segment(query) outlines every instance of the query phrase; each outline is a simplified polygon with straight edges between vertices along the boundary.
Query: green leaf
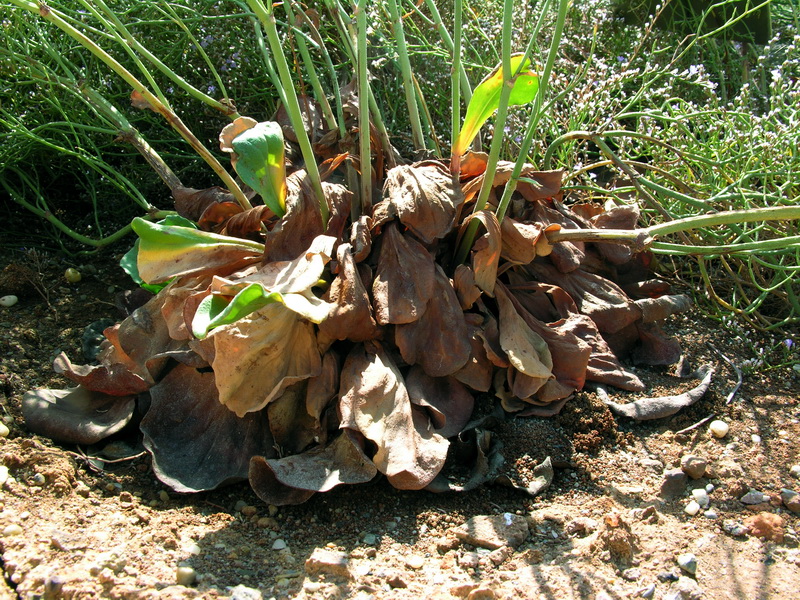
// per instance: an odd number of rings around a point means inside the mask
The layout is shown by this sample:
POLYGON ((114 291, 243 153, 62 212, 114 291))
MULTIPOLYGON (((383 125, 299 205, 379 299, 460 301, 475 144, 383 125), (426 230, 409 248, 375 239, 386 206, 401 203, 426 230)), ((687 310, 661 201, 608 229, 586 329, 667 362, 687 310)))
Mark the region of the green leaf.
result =
POLYGON ((285 179, 284 140, 281 127, 275 122, 260 122, 236 136, 230 143, 237 156, 234 165, 235 170, 244 181, 261 195, 264 202, 276 215, 281 216, 285 214, 286 183, 285 179))
MULTIPOLYGON (((474 139, 480 129, 493 112, 498 108, 503 84, 502 62, 477 86, 469 103, 462 128, 453 146, 452 153, 455 157, 462 155, 474 139)), ((510 95, 509 105, 524 105, 534 100, 539 88, 539 82, 538 75, 529 69, 530 61, 522 62, 524 55, 516 54, 511 57, 511 69, 512 73, 519 71, 510 95)))
MULTIPOLYGON (((138 260, 139 248, 140 241, 137 239, 130 250, 124 255, 120 261, 120 266, 132 279, 137 284, 144 289, 155 294, 168 285, 171 281, 166 281, 159 284, 151 284, 144 282, 139 273, 137 264, 138 260)), ((170 215, 158 223, 170 226, 180 226, 197 229, 196 224, 192 221, 178 215, 170 215)))
POLYGON ((210 330, 219 326, 232 323, 273 302, 284 302, 281 294, 276 292, 268 293, 260 284, 251 284, 241 290, 231 299, 226 296, 218 294, 211 294, 205 297, 199 304, 192 322, 192 333, 196 338, 201 339, 205 338, 210 330))
POLYGON ((142 280, 150 284, 163 282, 177 276, 210 272, 222 267, 229 268, 238 263, 247 264, 263 254, 264 246, 259 243, 198 230, 185 226, 165 225, 153 223, 138 217, 132 221, 132 228, 140 239, 137 258, 137 269, 142 280))

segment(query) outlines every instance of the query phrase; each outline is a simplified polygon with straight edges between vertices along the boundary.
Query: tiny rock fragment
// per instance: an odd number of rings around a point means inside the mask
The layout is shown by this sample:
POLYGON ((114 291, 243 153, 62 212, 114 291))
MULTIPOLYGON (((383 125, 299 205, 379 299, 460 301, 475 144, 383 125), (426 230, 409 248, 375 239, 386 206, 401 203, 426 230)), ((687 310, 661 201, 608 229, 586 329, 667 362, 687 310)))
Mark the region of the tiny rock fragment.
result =
POLYGON ((179 566, 176 571, 176 584, 186 586, 191 586, 195 583, 197 578, 197 574, 195 570, 191 567, 185 566, 179 566))
POLYGON ((695 455, 684 455, 681 459, 681 469, 692 479, 699 479, 705 474, 707 463, 706 459, 700 457, 695 455))
POLYGON ((697 566, 697 560, 696 556, 692 553, 682 553, 676 557, 676 561, 680 568, 684 571, 692 575, 696 574, 697 566))
POLYGON ((740 502, 747 505, 753 505, 760 504, 766 501, 765 496, 763 493, 753 489, 751 489, 740 498, 740 502))
POLYGON ((782 501, 786 508, 795 513, 800 513, 800 494, 792 490, 786 489, 782 489, 780 495, 782 501))
POLYGON ((628 581, 636 581, 641 578, 642 574, 641 569, 633 567, 624 570, 621 574, 622 578, 628 581))
POLYGON ((252 517, 258 512, 256 507, 251 505, 247 505, 243 507, 242 507, 240 512, 245 516, 248 517, 252 517))
POLYGON ((229 588, 230 600, 263 600, 263 594, 257 589, 251 588, 240 584, 234 587, 229 588))
POLYGON ((719 420, 713 420, 709 425, 709 431, 714 438, 720 439, 724 438, 728 434, 729 430, 729 426, 726 422, 719 420))
POLYGON ((700 488, 692 490, 692 495, 694 499, 698 504, 702 508, 707 508, 710 503, 710 499, 707 491, 703 488, 700 488))
POLYGON ((3 529, 2 534, 3 537, 11 537, 15 536, 20 535, 24 532, 23 528, 17 524, 10 524, 3 529))
POLYGON ((477 568, 479 566, 480 556, 475 552, 465 552, 459 556, 458 561, 459 566, 465 569, 473 568, 477 568))
POLYGON ((783 519, 777 514, 766 512, 762 512, 752 516, 745 520, 745 524, 753 536, 781 543, 784 538, 784 526, 783 519))
POLYGON ((701 509, 701 507, 697 501, 693 500, 688 503, 684 509, 685 513, 691 516, 697 515, 701 509))
POLYGON ((495 592, 491 588, 485 587, 480 587, 471 591, 467 596, 467 600, 494 600, 496 596, 495 592))
POLYGON ((286 542, 282 539, 278 538, 273 542, 272 547, 273 550, 283 550, 287 548, 288 547, 286 542))
POLYGON ((397 589, 403 589, 408 587, 408 583, 405 581, 401 575, 397 573, 394 573, 387 577, 386 581, 388 585, 392 588, 397 589))
POLYGON ((10 431, 8 427, 4 422, 0 421, 0 438, 7 438, 10 433, 10 431))
POLYGON ((660 492, 660 496, 665 499, 670 499, 683 494, 688 479, 686 473, 684 473, 682 469, 679 468, 675 469, 669 469, 664 472, 664 479, 661 485, 660 492))
POLYGON ((707 597, 699 585, 693 578, 685 576, 681 576, 670 588, 669 592, 663 596, 664 600, 699 600, 707 597))
POLYGON ((529 532, 527 520, 523 517, 509 513, 503 513, 502 515, 482 516, 473 517, 462 526, 453 530, 454 534, 461 540, 472 545, 493 550, 507 545, 517 548, 527 537, 529 532))
POLYGON ((324 574, 347 578, 351 577, 348 560, 347 556, 342 552, 316 548, 310 557, 305 561, 305 572, 310 575, 324 574))
POLYGON ((421 569, 424 565, 425 561, 423 557, 419 555, 411 555, 406 560, 406 566, 412 569, 416 570, 421 569))
POLYGON ((454 536, 449 535, 439 538, 436 542, 436 549, 440 554, 444 554, 451 550, 456 549, 460 544, 460 540, 454 536))
POLYGON ((648 600, 653 598, 655 593, 656 587, 655 583, 651 583, 651 584, 637 591, 637 596, 648 600))
POLYGON ((1 486, 7 482, 9 477, 9 471, 8 467, 4 465, 0 465, 0 486, 1 486))
POLYGON ((794 477, 800 479, 800 464, 795 464, 797 465, 793 465, 790 469, 790 474, 794 477))

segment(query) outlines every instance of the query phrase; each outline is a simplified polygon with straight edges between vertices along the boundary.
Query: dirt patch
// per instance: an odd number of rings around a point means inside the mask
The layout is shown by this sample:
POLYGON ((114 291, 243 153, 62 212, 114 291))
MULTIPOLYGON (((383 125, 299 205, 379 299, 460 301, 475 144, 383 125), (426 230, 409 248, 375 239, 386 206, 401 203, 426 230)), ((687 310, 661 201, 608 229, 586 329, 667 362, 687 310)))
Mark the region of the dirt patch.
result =
MULTIPOLYGON (((537 476, 536 469, 548 455, 555 469, 552 484, 535 499, 510 486, 485 486, 463 495, 397 491, 382 480, 318 494, 304 505, 278 508, 261 504, 245 483, 193 496, 174 494, 156 480, 134 432, 125 432, 98 448, 60 447, 27 432, 19 414, 21 394, 34 387, 66 387, 68 382, 51 371, 51 360, 60 350, 80 359, 86 326, 102 318, 119 319, 116 296, 128 284, 111 256, 73 265, 50 258, 31 267, 37 283, 6 291, 20 295, 16 306, 0 309, 0 398, 9 436, 0 440, 0 547, 7 586, 0 585, 0 598, 455 598, 792 598, 800 577, 799 518, 780 497, 783 489, 800 491, 800 481, 789 473, 799 458, 800 420, 799 379, 791 368, 750 376, 730 406, 725 401, 737 378, 707 343, 712 344, 739 365, 750 359, 743 344, 697 311, 670 321, 670 332, 680 337, 692 365, 715 363, 718 374, 704 399, 673 417, 640 424, 612 416, 596 392, 577 393, 557 418, 507 421, 494 431, 503 441, 504 473, 522 488, 537 476), (528 532, 523 541, 492 549, 462 542, 453 532, 474 517, 491 517, 499 524, 513 516, 525 518, 528 532), (662 494, 665 472, 678 471, 687 453, 704 459, 708 467, 699 479, 679 477, 671 494, 662 494), (730 433, 720 441, 709 434, 707 424, 679 433, 712 413, 730 425, 730 433), (76 266, 84 277, 71 285, 62 278, 65 267, 76 266), (694 517, 684 512, 689 502, 709 500, 694 517)), ((677 378, 667 369, 639 369, 650 396, 685 391, 697 381, 677 378)), ((609 390, 615 402, 640 396, 609 390)))

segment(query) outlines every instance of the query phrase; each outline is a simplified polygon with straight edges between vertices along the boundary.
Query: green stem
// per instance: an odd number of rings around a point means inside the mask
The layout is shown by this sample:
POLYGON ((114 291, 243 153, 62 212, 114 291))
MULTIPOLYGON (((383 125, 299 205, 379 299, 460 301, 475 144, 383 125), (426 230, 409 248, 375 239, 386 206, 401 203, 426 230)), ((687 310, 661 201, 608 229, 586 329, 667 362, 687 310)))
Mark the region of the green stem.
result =
POLYGON ((368 0, 358 0, 356 11, 357 31, 357 49, 356 54, 359 103, 358 119, 359 129, 359 156, 361 175, 360 186, 361 214, 369 214, 372 202, 372 180, 370 134, 369 111, 369 104, 363 100, 367 97, 368 83, 367 44, 366 34, 367 22, 366 6, 368 0))
POLYGON ((401 73, 412 133, 412 140, 416 151, 421 151, 426 149, 420 118, 416 95, 413 83, 412 71, 407 48, 403 24, 396 0, 387 0, 387 5, 392 23, 396 47, 401 73))
MULTIPOLYGON (((453 64, 451 71, 451 147, 455 142, 460 131, 461 115, 460 94, 461 96, 460 82, 466 78, 462 74, 462 32, 463 8, 462 4, 463 0, 454 0, 454 9, 453 28, 455 37, 452 41, 453 64)), ((441 24, 441 19, 433 1, 429 0, 428 4, 441 24)), ((468 103, 470 98, 466 98, 468 103)))
POLYGON ((305 168, 313 190, 316 195, 323 223, 327 223, 329 214, 326 197, 323 190, 316 160, 303 121, 300 105, 296 94, 288 65, 282 49, 277 29, 273 5, 269 1, 266 6, 262 0, 247 0, 248 5, 258 17, 265 29, 272 54, 277 67, 286 101, 285 106, 297 138, 305 163, 305 168))

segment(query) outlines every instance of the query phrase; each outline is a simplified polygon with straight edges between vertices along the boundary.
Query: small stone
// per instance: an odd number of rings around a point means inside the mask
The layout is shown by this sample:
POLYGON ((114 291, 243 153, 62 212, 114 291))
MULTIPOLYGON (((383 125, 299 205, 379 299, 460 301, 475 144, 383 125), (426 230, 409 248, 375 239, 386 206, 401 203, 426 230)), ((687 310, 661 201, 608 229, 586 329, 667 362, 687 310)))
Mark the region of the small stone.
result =
POLYGON ((707 464, 706 459, 693 455, 684 455, 681 459, 681 469, 692 479, 698 479, 704 476, 707 464))
POLYGON ((272 547, 273 550, 283 550, 287 548, 288 546, 286 542, 282 539, 278 538, 273 542, 272 547))
POLYGON ((424 566, 425 562, 424 558, 419 555, 411 555, 406 560, 406 566, 412 569, 416 570, 420 569, 424 566))
POLYGON ((35 473, 32 478, 31 480, 34 485, 39 486, 43 486, 46 482, 46 478, 43 474, 39 473, 35 473))
POLYGON ((243 515, 247 517, 251 517, 255 515, 257 512, 257 508, 254 506, 248 505, 241 507, 240 511, 243 515))
POLYGON ((76 486, 74 492, 79 496, 86 498, 90 495, 91 491, 90 487, 84 483, 79 481, 76 486))
POLYGON ((570 535, 575 535, 579 537, 584 537, 591 534, 597 529, 599 525, 597 521, 589 517, 577 517, 566 524, 566 533, 570 535))
POLYGON ((628 581, 636 581, 640 579, 642 575, 641 569, 637 568, 629 568, 624 570, 621 574, 622 578, 628 581))
POLYGON ((473 590, 467 595, 467 600, 494 600, 496 596, 495 592, 491 588, 485 587, 479 587, 473 590))
POLYGON ((670 571, 661 571, 657 576, 658 580, 662 582, 669 582, 676 581, 680 578, 678 575, 670 571))
POLYGON ((0 298, 0 306, 8 308, 14 306, 18 301, 18 297, 14 295, 7 295, 0 298))
POLYGON ((403 589, 408 587, 408 583, 404 580, 400 574, 396 573, 390 575, 386 580, 389 586, 395 589, 403 589))
POLYGON ((687 481, 687 476, 682 469, 669 469, 664 472, 664 479, 660 488, 660 496, 667 500, 683 494, 687 481))
POLYGON ((452 535, 448 535, 439 538, 436 542, 436 547, 437 551, 441 554, 446 554, 448 551, 456 549, 460 544, 460 540, 452 535))
POLYGON ((780 495, 782 501, 786 508, 795 513, 800 513, 800 494, 792 490, 786 489, 782 489, 780 495))
POLYGON ((228 589, 230 596, 230 600, 263 600, 263 594, 257 589, 251 588, 241 584, 228 589))
POLYGON ((285 588, 289 587, 290 583, 289 579, 285 577, 281 577, 277 579, 276 583, 276 587, 281 588, 285 588))
POLYGON ((81 273, 77 269, 70 267, 65 270, 64 276, 65 280, 69 283, 77 283, 81 281, 82 277, 81 273))
POLYGON ((753 505, 760 504, 766 501, 765 497, 763 493, 753 489, 751 489, 745 494, 740 498, 740 502, 747 505, 753 505))
POLYGON ((745 520, 745 524, 753 536, 781 543, 784 537, 784 526, 783 519, 777 514, 766 512, 762 512, 745 520))
POLYGON ((10 537, 20 535, 24 532, 23 528, 17 524, 10 524, 5 527, 2 532, 3 537, 10 537))
POLYGON ((751 437, 751 441, 755 444, 760 444, 762 440, 761 436, 756 434, 752 434, 751 437))
POLYGON ((729 425, 725 422, 721 420, 715 420, 710 423, 709 427, 709 431, 711 435, 718 439, 722 439, 728 434, 729 430, 729 425))
POLYGON ((1 486, 7 482, 9 478, 9 471, 8 467, 4 465, 0 465, 0 486, 1 486))
POLYGON ((126 491, 124 491, 120 493, 119 497, 119 501, 123 504, 129 504, 133 503, 133 497, 131 493, 126 491))
POLYGON ((270 517, 275 517, 275 515, 279 512, 279 508, 275 505, 268 505, 268 512, 270 517))
POLYGON ((656 587, 655 583, 651 583, 651 584, 637 591, 637 595, 642 598, 646 600, 653 598, 655 593, 656 587))
POLYGON ((677 600, 699 600, 706 597, 704 593, 697 582, 692 577, 681 576, 676 583, 672 584, 670 591, 664 598, 666 600, 672 599, 677 600))
POLYGON ((714 485, 715 484, 710 483, 705 486, 706 493, 710 494, 716 489, 714 485))
POLYGON ((712 510, 708 510, 703 513, 706 518, 713 520, 718 518, 718 515, 716 511, 712 510))
POLYGON ((259 518, 257 522, 257 526, 262 528, 266 528, 274 530, 277 530, 279 526, 277 522, 274 518, 265 516, 259 518))
POLYGON ((475 552, 464 552, 458 559, 458 565, 465 569, 476 568, 479 566, 480 556, 475 552))
POLYGON ((663 471, 664 465, 661 461, 653 459, 648 458, 644 458, 639 461, 640 465, 653 471, 657 473, 661 473, 663 471))
POLYGON ((491 551, 488 556, 492 563, 498 566, 507 560, 513 554, 513 550, 507 546, 491 551))
POLYGON ((367 533, 363 535, 363 541, 365 545, 373 546, 375 545, 380 541, 377 535, 371 533, 367 533))
POLYGON ((699 504, 695 500, 691 500, 684 509, 685 513, 691 516, 695 516, 700 512, 701 508, 699 504))
POLYGON ((234 507, 234 511, 236 512, 240 512, 243 507, 247 506, 246 502, 242 500, 240 500, 235 503, 234 507))
POLYGON ((7 438, 10 433, 10 431, 7 425, 1 421, 0 422, 0 438, 7 438))
POLYGON ((679 567, 684 571, 692 575, 696 574, 697 566, 697 560, 696 556, 692 553, 684 553, 676 556, 676 561, 679 567))
POLYGON ((722 528, 725 533, 734 537, 742 537, 748 535, 749 531, 749 528, 742 524, 734 520, 730 519, 723 520, 722 528))
POLYGON ((165 503, 169 501, 169 494, 165 490, 161 490, 159 493, 159 499, 160 501, 165 503))
POLYGON ((692 495, 694 499, 701 508, 707 508, 710 503, 710 499, 708 494, 704 488, 701 488, 692 490, 692 495))
POLYGON ((176 571, 176 584, 188 587, 193 585, 196 581, 197 577, 197 574, 194 568, 187 566, 179 566, 176 571))
POLYGON ((477 516, 470 519, 463 526, 452 530, 456 537, 465 542, 472 545, 493 550, 506 545, 516 547, 522 544, 527 537, 529 532, 527 520, 521 516, 510 513, 505 513, 501 515, 483 516, 477 516))
POLYGON ((790 474, 794 477, 800 479, 800 464, 795 464, 797 465, 793 465, 790 469, 790 474))
POLYGON ((305 561, 305 572, 310 575, 324 574, 349 578, 351 577, 348 559, 344 553, 320 548, 316 548, 310 557, 305 561))

